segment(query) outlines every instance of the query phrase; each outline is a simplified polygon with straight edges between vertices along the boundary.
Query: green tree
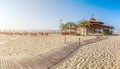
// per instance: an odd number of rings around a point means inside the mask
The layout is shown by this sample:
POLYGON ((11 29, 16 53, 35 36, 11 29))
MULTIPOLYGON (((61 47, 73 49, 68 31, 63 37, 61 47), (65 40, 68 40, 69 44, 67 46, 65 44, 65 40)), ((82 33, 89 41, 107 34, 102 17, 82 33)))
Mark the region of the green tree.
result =
POLYGON ((71 33, 71 29, 74 29, 75 31, 76 25, 74 22, 67 22, 66 24, 60 23, 61 32, 62 34, 63 29, 66 33, 69 29, 69 33, 71 33))
MULTIPOLYGON (((83 33, 83 37, 85 34, 85 29, 87 28, 91 28, 91 23, 89 21, 82 19, 84 20, 79 21, 78 24, 79 27, 83 27, 84 28, 83 33)), ((88 30, 86 30, 87 35, 88 34, 88 30)))
POLYGON ((61 34, 64 29, 67 33, 67 25, 62 23, 60 23, 61 32, 61 34))
POLYGON ((75 27, 76 29, 76 23, 72 22, 67 22, 69 23, 66 23, 68 30, 69 28, 69 33, 71 33, 71 29, 72 30, 76 31, 75 27))

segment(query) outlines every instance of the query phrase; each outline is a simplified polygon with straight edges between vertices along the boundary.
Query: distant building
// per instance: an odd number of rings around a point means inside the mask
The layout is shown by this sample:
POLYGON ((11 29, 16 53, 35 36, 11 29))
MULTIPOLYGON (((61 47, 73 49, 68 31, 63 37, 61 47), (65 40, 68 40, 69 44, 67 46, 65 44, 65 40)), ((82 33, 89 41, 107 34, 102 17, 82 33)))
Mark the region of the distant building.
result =
POLYGON ((110 33, 111 31, 111 26, 105 25, 103 22, 99 21, 98 21, 94 18, 93 17, 93 16, 90 18, 91 19, 86 21, 89 22, 90 26, 89 27, 87 26, 85 27, 81 25, 79 27, 79 23, 78 25, 76 25, 73 23, 71 23, 71 22, 64 25, 62 31, 61 29, 62 34, 67 35, 67 34, 71 34, 84 35, 89 35, 100 34, 100 36, 103 32, 110 33))
POLYGON ((85 29, 83 26, 79 26, 75 29, 77 29, 77 34, 84 35, 90 35, 98 33, 96 34, 102 34, 103 31, 107 33, 109 33, 111 29, 111 26, 106 25, 105 26, 103 22, 97 21, 95 18, 91 17, 93 18, 89 18, 91 19, 87 21, 90 23, 90 29, 89 27, 85 27, 85 29))

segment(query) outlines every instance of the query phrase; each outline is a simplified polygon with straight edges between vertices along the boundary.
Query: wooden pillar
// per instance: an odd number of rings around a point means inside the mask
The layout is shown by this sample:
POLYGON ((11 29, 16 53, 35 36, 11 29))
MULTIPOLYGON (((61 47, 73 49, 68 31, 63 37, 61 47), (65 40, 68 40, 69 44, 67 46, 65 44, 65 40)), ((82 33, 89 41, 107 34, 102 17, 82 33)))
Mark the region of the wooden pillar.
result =
POLYGON ((64 43, 66 43, 66 35, 64 38, 64 43))
POLYGON ((80 45, 80 37, 79 39, 79 47, 80 45))

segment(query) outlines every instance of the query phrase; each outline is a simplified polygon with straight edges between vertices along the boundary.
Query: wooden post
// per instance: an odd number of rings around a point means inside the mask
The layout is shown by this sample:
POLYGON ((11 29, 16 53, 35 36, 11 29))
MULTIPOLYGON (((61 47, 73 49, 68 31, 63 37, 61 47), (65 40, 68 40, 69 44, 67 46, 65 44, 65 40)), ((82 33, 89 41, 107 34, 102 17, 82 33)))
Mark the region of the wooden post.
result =
POLYGON ((79 47, 80 45, 80 37, 79 39, 79 47))
POLYGON ((50 69, 50 67, 47 67, 47 69, 50 69))
POLYGON ((65 44, 66 42, 66 37, 65 35, 64 42, 65 44))
POLYGON ((108 39, 108 36, 105 37, 108 39))

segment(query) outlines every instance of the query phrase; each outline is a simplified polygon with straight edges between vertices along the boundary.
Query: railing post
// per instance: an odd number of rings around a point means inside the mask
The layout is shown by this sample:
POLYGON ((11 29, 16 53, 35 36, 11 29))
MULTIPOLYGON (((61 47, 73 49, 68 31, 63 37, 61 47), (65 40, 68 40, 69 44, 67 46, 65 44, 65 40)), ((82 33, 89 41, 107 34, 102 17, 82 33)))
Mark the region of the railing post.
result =
POLYGON ((108 39, 108 36, 106 36, 106 39, 108 39))
POLYGON ((80 37, 79 39, 79 47, 80 45, 80 37))
POLYGON ((50 67, 47 67, 47 69, 50 69, 50 67))
POLYGON ((66 35, 64 38, 64 43, 66 43, 66 35))

